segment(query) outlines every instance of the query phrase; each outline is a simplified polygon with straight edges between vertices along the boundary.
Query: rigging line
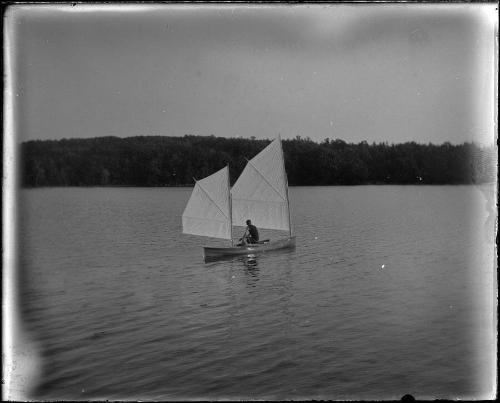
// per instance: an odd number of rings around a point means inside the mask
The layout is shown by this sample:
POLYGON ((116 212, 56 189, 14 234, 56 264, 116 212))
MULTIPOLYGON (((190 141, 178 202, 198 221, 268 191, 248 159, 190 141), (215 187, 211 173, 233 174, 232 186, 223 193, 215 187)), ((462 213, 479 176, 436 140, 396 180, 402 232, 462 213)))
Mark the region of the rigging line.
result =
POLYGON ((219 210, 224 216, 226 219, 230 219, 222 210, 219 206, 210 196, 206 191, 200 184, 201 183, 197 182, 196 183, 209 199, 219 210))
POLYGON ((248 164, 246 165, 250 165, 262 178, 279 196, 279 197, 285 201, 286 201, 286 199, 266 178, 252 163, 251 160, 247 160, 248 164))

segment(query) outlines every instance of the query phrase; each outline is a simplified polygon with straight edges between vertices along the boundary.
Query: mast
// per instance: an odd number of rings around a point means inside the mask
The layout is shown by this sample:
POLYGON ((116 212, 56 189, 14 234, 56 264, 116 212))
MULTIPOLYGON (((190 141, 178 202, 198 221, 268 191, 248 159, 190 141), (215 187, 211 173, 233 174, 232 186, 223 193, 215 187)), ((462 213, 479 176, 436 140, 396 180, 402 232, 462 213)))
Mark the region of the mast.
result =
POLYGON ((290 238, 292 237, 292 233, 291 218, 290 207, 288 191, 288 182, 286 177, 286 192, 287 204, 288 216, 289 230, 289 234, 290 238))
POLYGON ((282 163, 282 167, 283 177, 285 181, 286 187, 285 185, 286 191, 286 196, 288 215, 289 235, 291 238, 292 236, 291 215, 290 211, 290 207, 288 189, 288 182, 286 173, 285 166, 284 154, 280 134, 278 136, 280 144, 281 155, 282 163))
POLYGON ((229 222, 230 227, 230 231, 231 245, 232 247, 234 245, 233 241, 233 237, 232 212, 232 197, 230 189, 230 180, 229 169, 229 165, 227 165, 228 177, 227 183, 229 204, 229 216, 230 224, 229 222))

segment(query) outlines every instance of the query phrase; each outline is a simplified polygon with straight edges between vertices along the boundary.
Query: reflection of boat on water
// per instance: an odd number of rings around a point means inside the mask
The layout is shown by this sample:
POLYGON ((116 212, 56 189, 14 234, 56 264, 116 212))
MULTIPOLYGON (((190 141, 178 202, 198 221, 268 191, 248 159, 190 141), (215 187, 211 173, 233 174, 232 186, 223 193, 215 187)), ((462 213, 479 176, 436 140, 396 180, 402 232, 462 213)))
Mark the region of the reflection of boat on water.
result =
POLYGON ((281 143, 281 139, 277 138, 258 154, 248 162, 245 168, 231 190, 229 183, 229 170, 227 166, 215 173, 203 179, 196 182, 193 191, 182 216, 183 233, 226 239, 231 240, 231 247, 204 247, 204 260, 212 260, 220 257, 248 255, 270 251, 295 247, 295 238, 291 233, 291 228, 287 180, 281 143), (233 241, 232 226, 244 226, 247 219, 251 220, 258 228, 276 230, 288 231, 288 236, 282 239, 262 241, 258 243, 235 246, 233 241))
POLYGON ((204 255, 206 259, 227 255, 246 255, 252 259, 254 254, 268 251, 294 247, 295 245, 295 237, 290 237, 279 240, 265 242, 261 244, 250 244, 239 246, 221 248, 213 247, 204 247, 204 255))
MULTIPOLYGON (((258 254, 253 254, 231 255, 226 254, 224 255, 220 255, 212 257, 205 256, 204 263, 208 263, 223 262, 225 261, 230 262, 240 262, 244 266, 248 268, 253 268, 258 266, 258 254)), ((290 251, 291 249, 287 249, 290 251)))
POLYGON ((252 271, 253 273, 253 270, 258 269, 258 263, 255 255, 254 254, 250 254, 248 255, 247 255, 244 261, 245 265, 247 268, 252 269, 252 271))

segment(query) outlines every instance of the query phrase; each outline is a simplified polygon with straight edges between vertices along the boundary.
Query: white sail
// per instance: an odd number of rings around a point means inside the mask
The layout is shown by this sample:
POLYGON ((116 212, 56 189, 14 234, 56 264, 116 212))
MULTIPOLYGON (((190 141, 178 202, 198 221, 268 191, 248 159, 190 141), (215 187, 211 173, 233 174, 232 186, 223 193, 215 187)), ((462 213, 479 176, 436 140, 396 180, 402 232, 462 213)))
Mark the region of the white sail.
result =
POLYGON ((227 165, 226 167, 211 175, 196 182, 193 191, 182 216, 183 233, 227 239, 231 239, 231 221, 229 189, 229 171, 227 165))
POLYGON ((290 221, 286 173, 285 171, 283 154, 280 137, 273 141, 263 150, 248 162, 241 175, 231 190, 232 200, 233 225, 245 226, 248 218, 259 228, 282 230, 290 231, 290 221))

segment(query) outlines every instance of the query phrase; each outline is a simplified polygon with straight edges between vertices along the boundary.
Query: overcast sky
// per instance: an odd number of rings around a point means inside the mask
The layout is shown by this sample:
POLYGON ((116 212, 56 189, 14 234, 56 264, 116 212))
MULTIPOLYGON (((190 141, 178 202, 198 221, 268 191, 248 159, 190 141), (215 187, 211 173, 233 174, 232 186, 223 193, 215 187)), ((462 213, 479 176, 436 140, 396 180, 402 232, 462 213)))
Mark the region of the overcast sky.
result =
POLYGON ((494 5, 359 4, 355 5, 279 5, 271 6, 226 5, 56 6, 15 6, 10 8, 5 27, 8 38, 6 50, 13 84, 16 138, 20 140, 107 136, 163 135, 180 136, 186 134, 272 138, 279 134, 285 139, 301 135, 317 141, 339 138, 351 142, 365 141, 456 143, 466 141, 493 142, 494 36, 497 30, 494 5))

